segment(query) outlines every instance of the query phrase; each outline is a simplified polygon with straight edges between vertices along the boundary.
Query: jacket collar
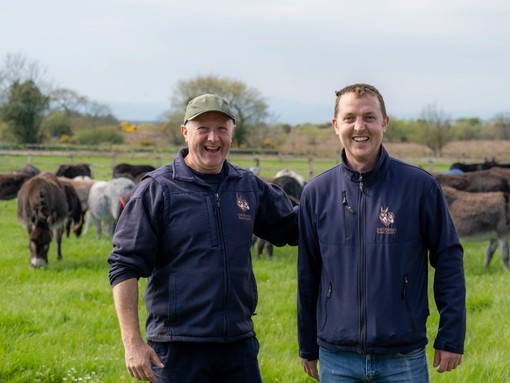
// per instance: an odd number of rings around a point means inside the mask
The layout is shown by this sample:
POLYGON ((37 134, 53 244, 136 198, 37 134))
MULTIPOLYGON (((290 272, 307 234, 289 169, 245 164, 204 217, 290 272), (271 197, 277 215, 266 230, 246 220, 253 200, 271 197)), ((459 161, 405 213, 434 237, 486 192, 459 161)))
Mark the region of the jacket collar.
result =
POLYGON ((361 178, 365 184, 369 185, 375 182, 379 175, 383 173, 387 163, 389 159, 389 155, 385 149, 383 145, 381 145, 380 148, 378 160, 373 168, 367 172, 363 173, 359 173, 348 166, 347 163, 345 153, 345 149, 342 149, 342 168, 344 176, 351 182, 359 183, 361 178))
MULTIPOLYGON (((185 162, 184 159, 189 153, 189 148, 181 148, 177 154, 177 155, 172 163, 174 178, 184 181, 192 182, 196 182, 203 183, 191 170, 185 162)), ((224 172, 225 178, 230 177, 242 177, 238 169, 225 160, 223 164, 223 168, 222 171, 224 172)))

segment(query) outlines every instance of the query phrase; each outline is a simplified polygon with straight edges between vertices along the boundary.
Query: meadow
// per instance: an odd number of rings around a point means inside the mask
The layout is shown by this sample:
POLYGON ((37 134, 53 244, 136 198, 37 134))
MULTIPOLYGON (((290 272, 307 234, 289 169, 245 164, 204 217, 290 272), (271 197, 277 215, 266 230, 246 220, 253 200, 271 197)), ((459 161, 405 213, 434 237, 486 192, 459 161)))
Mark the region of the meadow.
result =
MULTIPOLYGON (((80 238, 63 238, 63 261, 57 261, 54 242, 50 247, 48 268, 34 269, 29 266, 28 235, 16 219, 16 200, 0 202, 0 383, 49 382, 133 382, 124 365, 124 354, 108 280, 107 258, 111 249, 111 238, 96 239, 94 229, 80 238)), ((486 242, 469 242, 465 245, 465 270, 467 285, 467 334, 463 364, 453 373, 438 374, 431 366, 433 351, 430 344, 427 349, 432 382, 510 382, 510 300, 509 296, 510 274, 502 268, 499 251, 488 269, 482 268, 486 242)), ((254 321, 261 346, 259 359, 264 382, 304 383, 314 381, 307 378, 301 368, 298 356, 296 334, 296 265, 297 249, 293 247, 275 248, 273 259, 254 257, 253 263, 259 290, 259 303, 254 321)), ((291 158, 265 158, 261 163, 264 176, 270 177, 279 168, 289 167, 306 176, 308 169, 306 160, 291 158)), ((93 163, 96 179, 108 179, 111 173, 111 158, 75 156, 73 161, 93 163)), ((41 170, 55 171, 59 164, 68 162, 59 157, 32 155, 31 160, 41 170)), ((27 156, 0 156, 0 173, 21 167, 27 160, 27 156)), ((430 303, 431 315, 428 322, 428 334, 432 344, 438 324, 438 314, 431 294, 430 303)), ((335 160, 314 160, 314 168, 317 173, 333 165, 335 160)), ((147 159, 118 156, 116 162, 147 163, 147 159)), ((252 157, 230 159, 244 168, 252 165, 252 157)), ((145 317, 145 308, 141 305, 140 316, 142 323, 145 317)))

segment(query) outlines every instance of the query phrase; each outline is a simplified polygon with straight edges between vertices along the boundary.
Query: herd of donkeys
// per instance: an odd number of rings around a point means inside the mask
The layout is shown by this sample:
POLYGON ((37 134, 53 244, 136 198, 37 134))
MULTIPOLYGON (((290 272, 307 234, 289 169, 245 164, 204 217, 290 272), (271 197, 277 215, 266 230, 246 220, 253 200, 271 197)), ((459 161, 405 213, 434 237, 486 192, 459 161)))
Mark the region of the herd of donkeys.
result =
MULTIPOLYGON (((63 234, 80 236, 82 232, 87 233, 92 224, 95 228, 96 236, 100 237, 104 232, 111 236, 119 215, 137 184, 146 173, 155 169, 152 165, 134 165, 124 163, 114 166, 111 180, 105 181, 94 180, 90 164, 73 164, 61 165, 56 172, 40 172, 37 168, 30 164, 9 174, 0 175, 0 200, 18 199, 18 219, 26 229, 29 237, 30 264, 35 267, 45 266, 48 262, 48 248, 53 238, 57 245, 57 260, 62 258, 61 243, 63 234)), ((509 269, 510 255, 509 243, 510 237, 510 165, 500 164, 493 159, 480 163, 453 163, 448 172, 434 174, 442 187, 454 223, 461 239, 469 237, 488 241, 485 258, 484 267, 488 267, 494 254, 499 247, 504 268, 509 269)), ((276 175, 271 181, 283 188, 294 203, 298 204, 304 183, 294 172, 288 171, 276 175)), ((265 249, 272 253, 272 245, 259 241, 257 256, 265 249)))

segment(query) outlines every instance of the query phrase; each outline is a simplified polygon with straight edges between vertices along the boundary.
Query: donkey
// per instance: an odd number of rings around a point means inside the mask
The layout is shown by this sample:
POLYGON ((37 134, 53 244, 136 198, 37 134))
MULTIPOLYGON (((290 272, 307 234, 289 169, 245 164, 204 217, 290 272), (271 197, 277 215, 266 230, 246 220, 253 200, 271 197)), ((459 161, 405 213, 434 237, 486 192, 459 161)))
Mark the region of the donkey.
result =
POLYGON ((448 186, 442 186, 450 213, 460 238, 491 239, 486 251, 484 266, 488 267, 495 252, 498 246, 498 241, 501 248, 501 255, 504 267, 509 270, 510 255, 509 250, 510 228, 510 194, 498 191, 494 192, 473 193, 461 191, 448 186))
POLYGON ((36 267, 42 267, 48 265, 48 251, 50 243, 54 235, 57 245, 57 259, 62 260, 61 244, 62 240, 63 226, 69 222, 73 223, 72 229, 76 230, 78 226, 81 227, 81 204, 73 188, 68 185, 62 184, 53 173, 46 172, 32 177, 22 185, 17 195, 18 203, 17 215, 20 222, 26 229, 29 237, 29 247, 31 255, 31 266, 36 267))
POLYGON ((492 169, 488 169, 486 170, 480 170, 457 174, 436 174, 435 176, 442 186, 449 186, 459 190, 462 190, 468 192, 479 192, 500 191, 510 193, 510 188, 509 183, 510 177, 510 173, 506 176, 492 169))
POLYGON ((112 237, 115 224, 119 214, 119 205, 122 199, 127 200, 135 187, 135 182, 128 178, 124 177, 118 178, 114 178, 108 181, 98 181, 92 185, 89 193, 88 202, 89 209, 87 213, 85 229, 85 234, 88 233, 90 225, 94 223, 96 230, 96 238, 102 237, 102 229, 104 228, 108 236, 112 237))
MULTIPOLYGON (((285 169, 278 172, 273 180, 267 181, 280 187, 287 195, 293 205, 294 206, 298 206, 305 183, 303 177, 291 170, 285 169)), ((252 246, 257 245, 257 256, 259 259, 265 250, 270 258, 272 258, 273 252, 273 245, 269 242, 261 238, 259 238, 254 235, 252 239, 252 246)))

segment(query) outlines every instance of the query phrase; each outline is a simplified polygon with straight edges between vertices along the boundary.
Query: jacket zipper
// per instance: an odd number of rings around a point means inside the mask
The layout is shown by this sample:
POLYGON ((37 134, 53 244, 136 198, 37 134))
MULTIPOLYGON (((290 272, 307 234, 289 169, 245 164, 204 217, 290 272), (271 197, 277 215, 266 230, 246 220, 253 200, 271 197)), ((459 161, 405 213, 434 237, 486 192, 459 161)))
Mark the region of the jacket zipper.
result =
POLYGON ((226 309, 228 300, 229 282, 230 284, 228 269, 229 268, 227 256, 226 257, 224 242, 220 210, 221 204, 220 191, 221 185, 217 192, 214 194, 215 208, 215 214, 218 227, 217 227, 219 239, 219 243, 221 247, 223 256, 223 261, 224 273, 223 277, 224 281, 224 298, 223 306, 224 328, 224 332, 223 336, 226 338, 229 332, 229 323, 228 314, 226 309))
POLYGON ((363 175, 359 173, 359 188, 360 192, 359 197, 359 207, 360 211, 359 218, 359 229, 360 251, 359 258, 360 256, 359 271, 359 286, 358 286, 360 305, 360 345, 362 353, 366 353, 366 285, 366 268, 365 235, 365 207, 364 205, 365 201, 364 190, 363 175))
POLYGON ((220 198, 218 193, 215 193, 215 197, 216 207, 218 211, 219 209, 221 204, 220 203, 220 198))

